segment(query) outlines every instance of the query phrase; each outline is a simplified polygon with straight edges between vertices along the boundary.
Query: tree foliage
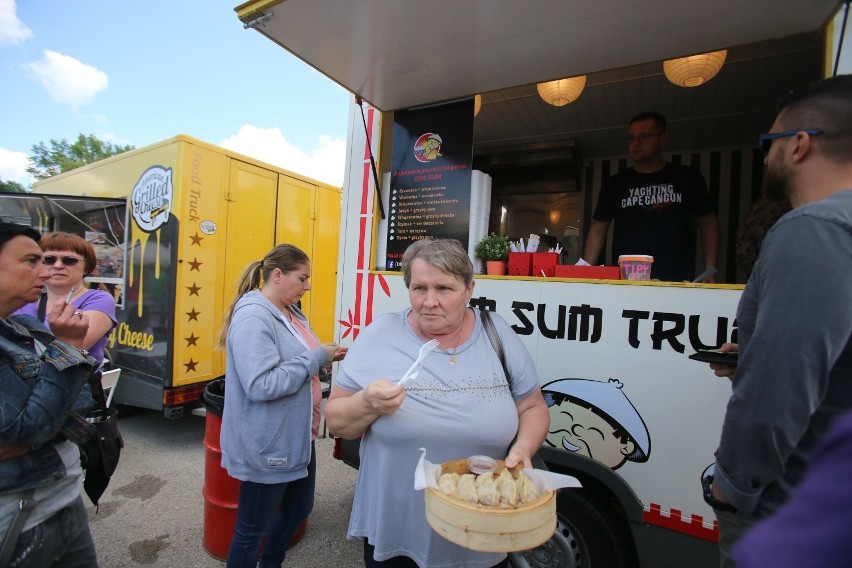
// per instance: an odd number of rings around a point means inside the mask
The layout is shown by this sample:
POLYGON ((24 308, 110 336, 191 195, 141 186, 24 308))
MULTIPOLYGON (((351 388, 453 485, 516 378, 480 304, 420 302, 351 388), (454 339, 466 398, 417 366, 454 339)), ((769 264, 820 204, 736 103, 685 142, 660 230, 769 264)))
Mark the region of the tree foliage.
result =
POLYGON ((23 185, 15 181, 11 180, 7 180, 5 181, 0 178, 0 192, 19 193, 25 193, 26 189, 23 185))
POLYGON ((99 139, 92 134, 88 135, 80 134, 75 143, 69 143, 67 139, 57 140, 53 139, 49 140, 49 147, 43 142, 33 146, 29 166, 26 171, 39 181, 55 175, 134 149, 131 145, 116 145, 99 139))

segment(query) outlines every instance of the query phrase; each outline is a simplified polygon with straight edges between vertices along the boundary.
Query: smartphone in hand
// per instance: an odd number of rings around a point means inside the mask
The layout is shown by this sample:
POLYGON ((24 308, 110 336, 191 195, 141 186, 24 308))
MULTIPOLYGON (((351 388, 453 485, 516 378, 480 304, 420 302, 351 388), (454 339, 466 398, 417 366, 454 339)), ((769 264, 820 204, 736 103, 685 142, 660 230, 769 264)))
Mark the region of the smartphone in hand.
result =
POLYGON ((717 349, 712 350, 701 350, 689 356, 690 359, 707 363, 711 363, 727 365, 736 365, 738 360, 738 351, 727 352, 723 352, 717 349))

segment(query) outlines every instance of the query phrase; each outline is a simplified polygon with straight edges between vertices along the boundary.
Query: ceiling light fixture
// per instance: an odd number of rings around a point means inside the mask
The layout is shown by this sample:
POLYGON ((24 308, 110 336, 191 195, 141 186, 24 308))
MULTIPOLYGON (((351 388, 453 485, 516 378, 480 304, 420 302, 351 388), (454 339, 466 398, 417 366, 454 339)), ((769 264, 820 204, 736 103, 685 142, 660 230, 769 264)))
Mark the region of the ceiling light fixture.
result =
POLYGON ((558 107, 574 102, 581 95, 586 83, 586 75, 540 83, 537 86, 538 93, 545 102, 558 107))
POLYGON ((702 85, 713 78, 719 71, 725 62, 727 50, 718 51, 663 61, 663 66, 665 75, 669 81, 678 86, 685 87, 694 87, 702 85))

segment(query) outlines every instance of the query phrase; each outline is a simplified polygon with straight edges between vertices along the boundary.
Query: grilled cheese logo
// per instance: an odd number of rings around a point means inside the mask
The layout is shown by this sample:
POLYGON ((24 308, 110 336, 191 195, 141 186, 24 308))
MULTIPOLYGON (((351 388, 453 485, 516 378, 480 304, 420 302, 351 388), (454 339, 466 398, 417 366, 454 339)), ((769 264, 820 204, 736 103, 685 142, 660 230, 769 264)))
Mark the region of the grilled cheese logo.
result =
POLYGON ((137 225, 144 231, 150 233, 155 231, 168 221, 174 194, 172 178, 172 169, 159 166, 152 166, 142 174, 133 189, 131 196, 132 213, 137 225))

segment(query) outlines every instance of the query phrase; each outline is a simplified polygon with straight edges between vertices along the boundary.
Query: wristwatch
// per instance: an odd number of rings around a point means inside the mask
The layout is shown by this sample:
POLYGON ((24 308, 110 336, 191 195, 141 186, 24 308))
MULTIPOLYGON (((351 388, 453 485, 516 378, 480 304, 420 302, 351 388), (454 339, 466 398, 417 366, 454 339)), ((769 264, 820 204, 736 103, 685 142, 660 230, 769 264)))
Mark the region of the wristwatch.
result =
POLYGON ((703 500, 715 510, 725 512, 735 512, 738 510, 729 503, 717 500, 713 495, 712 490, 712 483, 714 478, 711 474, 702 478, 703 500))

